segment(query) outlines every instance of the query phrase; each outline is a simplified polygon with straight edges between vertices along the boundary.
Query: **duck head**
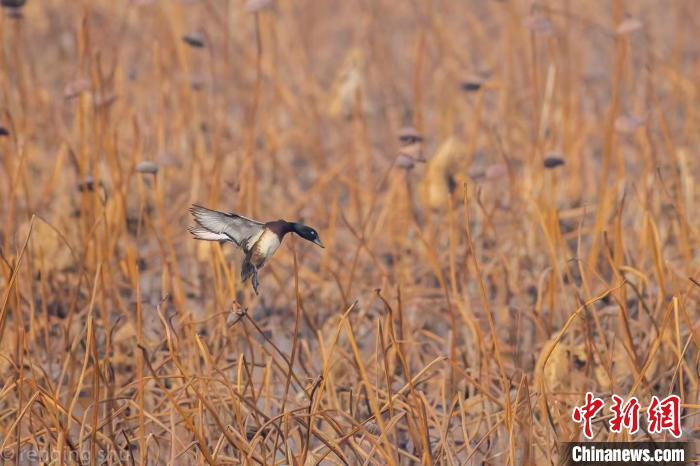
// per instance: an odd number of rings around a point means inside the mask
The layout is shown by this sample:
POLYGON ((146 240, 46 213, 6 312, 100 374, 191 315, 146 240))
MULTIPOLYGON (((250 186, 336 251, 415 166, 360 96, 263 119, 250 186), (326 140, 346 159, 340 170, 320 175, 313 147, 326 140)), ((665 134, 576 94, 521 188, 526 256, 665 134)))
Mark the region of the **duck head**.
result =
POLYGON ((305 239, 309 241, 314 243, 323 248, 325 247, 321 241, 317 232, 317 231, 310 227, 300 223, 293 223, 293 230, 296 234, 305 239))

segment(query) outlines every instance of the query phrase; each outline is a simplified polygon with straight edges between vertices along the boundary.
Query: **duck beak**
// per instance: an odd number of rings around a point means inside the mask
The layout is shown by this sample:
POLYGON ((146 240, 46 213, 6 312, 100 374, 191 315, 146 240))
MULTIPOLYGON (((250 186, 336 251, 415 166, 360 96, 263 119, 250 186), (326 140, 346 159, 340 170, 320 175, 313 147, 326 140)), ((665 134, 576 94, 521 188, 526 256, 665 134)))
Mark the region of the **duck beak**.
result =
POLYGON ((325 248, 325 247, 321 241, 320 238, 317 237, 313 242, 314 243, 321 247, 321 248, 325 248))

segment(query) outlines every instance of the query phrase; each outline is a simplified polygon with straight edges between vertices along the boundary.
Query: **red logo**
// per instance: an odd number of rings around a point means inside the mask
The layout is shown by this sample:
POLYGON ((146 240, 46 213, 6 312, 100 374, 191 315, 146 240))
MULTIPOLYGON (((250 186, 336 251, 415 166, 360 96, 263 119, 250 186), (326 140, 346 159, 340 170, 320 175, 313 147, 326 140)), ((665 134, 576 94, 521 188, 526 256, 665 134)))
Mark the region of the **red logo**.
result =
POLYGON ((572 418, 575 422, 583 424, 583 433, 588 439, 592 439, 593 437, 591 422, 593 417, 602 409, 605 403, 602 399, 594 397, 594 396, 591 392, 587 392, 585 396, 586 401, 584 405, 579 407, 575 407, 572 414, 572 418))
POLYGON ((609 421, 610 429, 613 433, 621 433, 623 427, 627 429, 630 434, 635 434, 639 429, 639 417, 640 403, 636 397, 632 397, 625 403, 623 399, 617 395, 611 395, 614 403, 610 408, 613 413, 613 418, 609 421))
POLYGON ((647 412, 648 430, 649 434, 660 433, 667 429, 673 436, 677 438, 681 436, 680 418, 680 398, 676 395, 671 395, 660 401, 657 396, 653 396, 647 412))
MULTIPOLYGON (((656 396, 652 396, 651 401, 647 409, 647 429, 649 434, 658 434, 668 431, 677 439, 682 435, 681 423, 681 401, 679 396, 671 395, 661 400, 656 396)), ((609 420, 610 431, 614 433, 622 433, 624 427, 631 435, 639 432, 640 403, 636 397, 631 397, 626 401, 620 396, 614 394, 611 396, 613 403, 610 408, 613 417, 609 420)), ((585 394, 585 401, 584 405, 573 407, 572 418, 574 422, 581 424, 584 436, 589 439, 593 439, 592 422, 593 418, 603 409, 605 402, 601 399, 594 396, 590 391, 585 394)))

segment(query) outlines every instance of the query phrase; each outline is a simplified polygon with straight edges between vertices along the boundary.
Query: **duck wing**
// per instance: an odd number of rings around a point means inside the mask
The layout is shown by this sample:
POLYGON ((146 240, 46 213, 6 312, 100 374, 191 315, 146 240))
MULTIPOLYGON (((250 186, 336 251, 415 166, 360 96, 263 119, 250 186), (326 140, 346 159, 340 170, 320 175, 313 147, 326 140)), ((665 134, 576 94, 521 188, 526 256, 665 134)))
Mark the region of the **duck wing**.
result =
POLYGON ((259 236, 262 232, 265 226, 263 223, 232 213, 225 213, 209 209, 195 204, 190 209, 197 226, 188 228, 194 237, 198 239, 212 241, 230 241, 245 249, 247 244, 252 237, 259 236))

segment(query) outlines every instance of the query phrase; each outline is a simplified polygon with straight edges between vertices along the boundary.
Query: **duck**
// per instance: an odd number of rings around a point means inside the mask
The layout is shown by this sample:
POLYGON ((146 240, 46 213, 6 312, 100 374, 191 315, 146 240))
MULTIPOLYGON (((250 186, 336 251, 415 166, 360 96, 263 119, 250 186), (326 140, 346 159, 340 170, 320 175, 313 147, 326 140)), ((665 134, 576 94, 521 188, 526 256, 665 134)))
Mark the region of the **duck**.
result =
POLYGON ((272 257, 280 246, 285 236, 289 233, 294 233, 304 239, 324 248, 323 244, 316 230, 300 222, 289 222, 281 219, 267 222, 262 222, 229 212, 228 213, 210 209, 194 203, 189 209, 196 224, 187 229, 196 240, 217 241, 222 244, 229 242, 234 244, 245 253, 241 269, 241 278, 244 283, 250 278, 256 296, 259 285, 258 272, 272 257))

